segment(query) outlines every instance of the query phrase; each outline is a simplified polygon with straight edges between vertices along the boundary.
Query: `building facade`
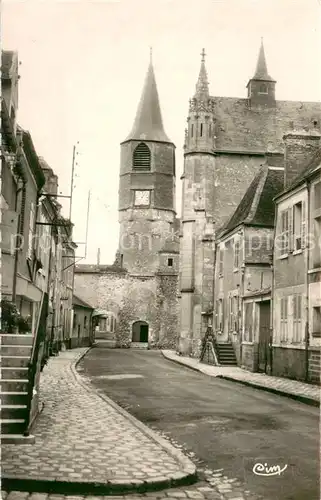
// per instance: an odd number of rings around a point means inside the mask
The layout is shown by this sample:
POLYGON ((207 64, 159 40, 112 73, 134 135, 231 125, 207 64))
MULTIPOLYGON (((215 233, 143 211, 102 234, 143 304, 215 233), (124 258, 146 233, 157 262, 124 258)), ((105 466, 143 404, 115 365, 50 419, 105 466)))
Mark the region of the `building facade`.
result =
POLYGON ((321 288, 320 257, 321 253, 320 242, 320 213, 321 165, 320 134, 311 134, 304 130, 297 130, 286 136, 285 140, 290 143, 285 165, 289 170, 289 175, 286 181, 286 188, 276 199, 276 226, 274 248, 273 303, 273 374, 305 381, 320 382, 320 326, 321 288), (296 144, 295 150, 291 145, 296 144))

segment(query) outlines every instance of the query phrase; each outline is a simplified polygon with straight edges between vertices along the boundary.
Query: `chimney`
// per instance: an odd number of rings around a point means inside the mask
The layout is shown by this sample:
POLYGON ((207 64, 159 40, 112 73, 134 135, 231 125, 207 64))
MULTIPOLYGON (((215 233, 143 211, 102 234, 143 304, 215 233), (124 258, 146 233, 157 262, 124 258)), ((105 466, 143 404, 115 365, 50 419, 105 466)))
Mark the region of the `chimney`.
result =
POLYGON ((301 129, 294 129, 285 134, 283 137, 285 147, 284 162, 285 171, 284 174, 284 187, 287 188, 301 172, 307 163, 319 148, 320 146, 320 140, 321 136, 320 131, 315 128, 311 130, 301 129))

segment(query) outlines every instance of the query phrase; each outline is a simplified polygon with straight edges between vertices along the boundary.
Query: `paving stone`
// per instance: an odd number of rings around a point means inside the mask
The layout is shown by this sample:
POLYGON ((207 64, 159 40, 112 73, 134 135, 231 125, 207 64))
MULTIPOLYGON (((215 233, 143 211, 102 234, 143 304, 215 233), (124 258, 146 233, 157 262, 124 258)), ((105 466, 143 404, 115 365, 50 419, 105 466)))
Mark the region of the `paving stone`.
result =
POLYGON ((11 475, 28 476, 41 479, 58 477, 62 480, 82 477, 85 481, 98 482, 105 478, 117 481, 133 481, 146 478, 149 482, 153 476, 169 480, 173 474, 183 474, 183 465, 155 441, 151 439, 112 406, 102 399, 94 392, 88 392, 74 375, 70 367, 85 349, 81 348, 60 353, 59 357, 51 358, 48 365, 42 373, 40 381, 40 401, 45 403, 44 410, 36 420, 33 432, 36 439, 35 445, 18 445, 2 445, 2 476, 11 475), (141 470, 139 459, 143 460, 145 468, 141 470))
POLYGON ((28 492, 10 491, 6 499, 7 500, 25 500, 29 497, 29 493, 28 492))

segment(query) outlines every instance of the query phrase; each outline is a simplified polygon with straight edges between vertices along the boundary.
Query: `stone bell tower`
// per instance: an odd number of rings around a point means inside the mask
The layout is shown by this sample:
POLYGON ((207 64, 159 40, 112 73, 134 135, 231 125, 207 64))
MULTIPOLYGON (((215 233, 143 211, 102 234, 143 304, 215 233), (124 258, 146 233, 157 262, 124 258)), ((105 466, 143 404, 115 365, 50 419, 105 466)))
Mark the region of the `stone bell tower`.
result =
POLYGON ((163 247, 165 241, 173 231, 175 219, 175 146, 168 137, 164 130, 157 88, 152 61, 150 60, 144 86, 133 127, 129 135, 121 144, 120 179, 119 184, 119 215, 120 231, 119 250, 122 265, 130 274, 150 276, 159 270, 160 263, 159 254, 163 247))

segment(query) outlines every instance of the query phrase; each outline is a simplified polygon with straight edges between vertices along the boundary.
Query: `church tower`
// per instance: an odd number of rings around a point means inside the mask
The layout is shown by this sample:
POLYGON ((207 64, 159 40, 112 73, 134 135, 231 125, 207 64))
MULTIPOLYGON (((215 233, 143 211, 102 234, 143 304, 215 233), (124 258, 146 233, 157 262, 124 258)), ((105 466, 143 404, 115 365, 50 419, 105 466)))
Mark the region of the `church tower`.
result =
POLYGON ((194 95, 189 104, 189 111, 187 121, 189 127, 185 130, 183 188, 180 251, 180 331, 179 350, 185 354, 190 354, 198 351, 213 311, 213 275, 214 271, 213 248, 214 186, 214 177, 215 159, 214 152, 215 142, 214 99, 209 96, 209 86, 205 62, 205 53, 204 48, 201 55, 201 65, 194 95))
MULTIPOLYGON (((164 130, 157 88, 152 61, 150 60, 145 82, 133 127, 130 133, 121 145, 120 179, 119 184, 119 214, 120 232, 119 251, 122 265, 130 274, 140 276, 152 276, 165 264, 160 257, 166 238, 173 233, 176 214, 175 209, 175 147, 164 130)), ((173 257, 169 256, 168 261, 169 267, 173 267, 173 257)))
POLYGON ((268 73, 263 42, 262 38, 255 74, 249 81, 247 86, 248 92, 248 98, 249 106, 252 107, 256 105, 259 105, 267 107, 275 107, 276 103, 275 96, 275 86, 276 82, 268 73))

